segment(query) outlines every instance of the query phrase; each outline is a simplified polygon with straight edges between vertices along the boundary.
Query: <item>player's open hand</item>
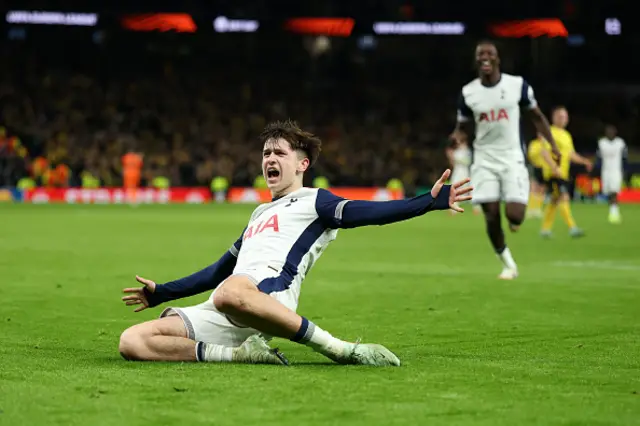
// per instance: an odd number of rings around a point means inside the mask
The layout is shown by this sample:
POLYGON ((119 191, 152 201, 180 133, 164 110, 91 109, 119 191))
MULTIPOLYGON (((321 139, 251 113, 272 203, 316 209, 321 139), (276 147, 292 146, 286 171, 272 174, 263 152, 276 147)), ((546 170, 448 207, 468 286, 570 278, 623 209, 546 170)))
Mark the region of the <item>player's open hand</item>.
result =
POLYGON ((155 282, 141 277, 136 275, 136 279, 139 283, 143 284, 143 287, 131 288, 126 288, 122 291, 128 295, 122 297, 122 301, 124 301, 127 306, 142 305, 135 309, 134 312, 139 312, 149 307, 149 305, 144 289, 145 288, 151 293, 155 292, 156 286, 155 282))
MULTIPOLYGON (((449 208, 458 212, 464 212, 464 209, 460 207, 457 203, 473 199, 470 193, 473 189, 472 185, 466 186, 470 181, 469 177, 458 182, 452 183, 449 196, 449 208)), ((451 170, 447 169, 439 179, 433 186, 431 192, 432 197, 436 198, 445 184, 451 174, 451 170)))

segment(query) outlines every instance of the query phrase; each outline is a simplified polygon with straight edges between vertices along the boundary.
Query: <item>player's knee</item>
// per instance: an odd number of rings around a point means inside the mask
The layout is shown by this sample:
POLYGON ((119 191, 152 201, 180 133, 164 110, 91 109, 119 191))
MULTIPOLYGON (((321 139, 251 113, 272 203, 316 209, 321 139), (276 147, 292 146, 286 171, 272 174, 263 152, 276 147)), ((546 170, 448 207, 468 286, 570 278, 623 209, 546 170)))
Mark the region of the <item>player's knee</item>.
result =
POLYGON ((247 278, 241 277, 232 277, 223 284, 214 295, 213 302, 215 306, 220 312, 230 314, 236 312, 245 312, 248 308, 246 298, 247 292, 253 291, 257 291, 256 287, 247 278))
POLYGON ((127 360, 143 360, 142 355, 145 344, 144 342, 145 336, 137 330, 135 326, 127 329, 121 334, 119 342, 119 351, 122 357, 127 360))
POLYGON ((515 226, 520 226, 524 222, 526 214, 526 205, 522 204, 513 203, 507 205, 506 210, 506 216, 508 221, 510 225, 515 226))
POLYGON ((523 211, 521 212, 517 211, 515 212, 507 213, 507 219, 512 226, 519 226, 524 222, 525 216, 525 212, 523 211))

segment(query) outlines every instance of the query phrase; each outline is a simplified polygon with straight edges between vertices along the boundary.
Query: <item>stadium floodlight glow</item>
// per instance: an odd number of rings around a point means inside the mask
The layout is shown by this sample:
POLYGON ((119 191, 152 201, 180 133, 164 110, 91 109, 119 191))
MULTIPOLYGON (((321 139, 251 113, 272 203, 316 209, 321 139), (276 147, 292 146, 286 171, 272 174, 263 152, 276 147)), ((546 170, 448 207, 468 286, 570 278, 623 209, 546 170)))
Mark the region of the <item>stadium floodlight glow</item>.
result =
POLYGON ((46 11, 21 11, 9 11, 6 15, 6 22, 12 24, 29 24, 52 25, 79 26, 96 26, 98 19, 98 14, 94 13, 73 13, 46 11))
POLYGON ((464 35, 466 28, 465 24, 461 22, 374 22, 373 27, 374 33, 379 34, 416 35, 464 35))
POLYGON ((218 16, 213 22, 213 27, 215 31, 219 33, 232 32, 244 32, 249 33, 258 31, 259 26, 259 22, 255 20, 230 19, 224 16, 218 16))
POLYGON ((121 20, 121 25, 126 29, 133 31, 137 31, 150 32, 155 31, 166 32, 173 31, 179 33, 196 33, 197 27, 191 15, 184 13, 148 13, 149 14, 126 15, 121 20))
POLYGON ((568 37, 569 33, 563 22, 559 19, 555 18, 547 18, 543 19, 530 19, 515 21, 500 22, 489 26, 489 31, 493 36, 506 38, 539 37, 568 37))
POLYGON ((352 18, 328 17, 330 18, 314 17, 299 17, 289 19, 284 26, 285 30, 299 34, 314 35, 318 36, 347 37, 351 35, 356 21, 352 18))
POLYGON ((609 35, 620 35, 621 33, 621 22, 616 18, 607 18, 605 21, 605 33, 609 35))

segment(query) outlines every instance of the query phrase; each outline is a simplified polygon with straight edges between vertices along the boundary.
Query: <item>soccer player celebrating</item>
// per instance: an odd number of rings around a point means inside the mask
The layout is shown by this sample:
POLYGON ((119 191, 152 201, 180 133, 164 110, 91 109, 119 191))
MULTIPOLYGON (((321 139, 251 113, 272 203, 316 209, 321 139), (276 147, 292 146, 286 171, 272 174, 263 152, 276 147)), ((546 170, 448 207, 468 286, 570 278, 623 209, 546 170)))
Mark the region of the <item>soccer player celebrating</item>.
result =
POLYGON ((473 202, 481 205, 485 216, 487 232, 493 248, 504 265, 499 279, 515 279, 518 274, 517 265, 506 243, 501 224, 500 202, 506 203, 505 212, 511 231, 516 231, 524 221, 529 194, 529 177, 520 136, 520 109, 528 112, 538 132, 551 143, 555 157, 559 155, 546 118, 539 108, 532 87, 521 77, 501 72, 498 51, 494 42, 483 41, 476 45, 475 58, 479 76, 463 87, 459 100, 456 128, 450 137, 455 140, 461 139, 463 134, 470 135, 472 131, 472 123, 475 123, 474 157, 471 167, 471 180, 474 186, 473 202))
POLYGON ((618 206, 617 199, 622 186, 625 165, 627 157, 627 147, 625 141, 621 138, 617 136, 617 130, 615 126, 608 124, 605 128, 605 136, 598 141, 598 148, 597 152, 601 168, 601 175, 602 193, 608 197, 609 207, 609 222, 616 224, 621 222, 621 217, 618 206))
POLYGON ((341 364, 386 365, 400 365, 400 360, 390 351, 381 345, 346 342, 335 337, 296 312, 303 280, 330 242, 336 238, 338 229, 392 223, 422 215, 429 211, 451 209, 463 211, 456 203, 471 200, 469 179, 445 186, 450 173, 447 169, 429 193, 409 199, 380 202, 349 200, 338 197, 323 189, 304 188, 302 184, 304 174, 319 156, 322 141, 291 122, 276 122, 266 127, 259 137, 263 147, 262 171, 272 195, 272 202, 260 205, 254 211, 240 237, 217 262, 187 277, 162 284, 136 276, 142 287, 125 289, 124 301, 128 305, 141 305, 136 311, 207 291, 214 290, 206 302, 190 307, 165 309, 159 319, 132 326, 121 334, 119 349, 124 358, 140 360, 191 361, 262 363, 286 363, 281 354, 267 345, 265 338, 282 337, 303 344, 341 364))
POLYGON ((543 153, 548 160, 543 166, 543 176, 547 189, 551 195, 551 200, 545 209, 541 232, 542 236, 546 238, 551 237, 551 229, 555 219, 556 210, 558 209, 569 230, 570 235, 575 238, 583 236, 584 232, 577 226, 571 212, 570 203, 569 187, 568 183, 571 163, 583 164, 589 172, 592 167, 591 161, 575 152, 571 135, 566 129, 569 119, 568 112, 565 107, 560 106, 553 108, 551 130, 555 141, 560 151, 561 159, 559 165, 551 162, 550 158, 548 142, 545 142, 543 153))

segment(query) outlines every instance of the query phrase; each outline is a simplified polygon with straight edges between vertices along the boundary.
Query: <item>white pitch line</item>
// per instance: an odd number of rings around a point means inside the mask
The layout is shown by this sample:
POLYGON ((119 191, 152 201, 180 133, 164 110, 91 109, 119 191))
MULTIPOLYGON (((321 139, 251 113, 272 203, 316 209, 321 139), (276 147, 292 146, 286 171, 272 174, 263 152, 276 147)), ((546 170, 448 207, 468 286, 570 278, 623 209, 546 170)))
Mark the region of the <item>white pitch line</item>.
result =
POLYGON ((640 271, 640 265, 611 260, 591 260, 587 261, 559 261, 550 263, 553 266, 579 268, 604 269, 615 270, 640 271))

